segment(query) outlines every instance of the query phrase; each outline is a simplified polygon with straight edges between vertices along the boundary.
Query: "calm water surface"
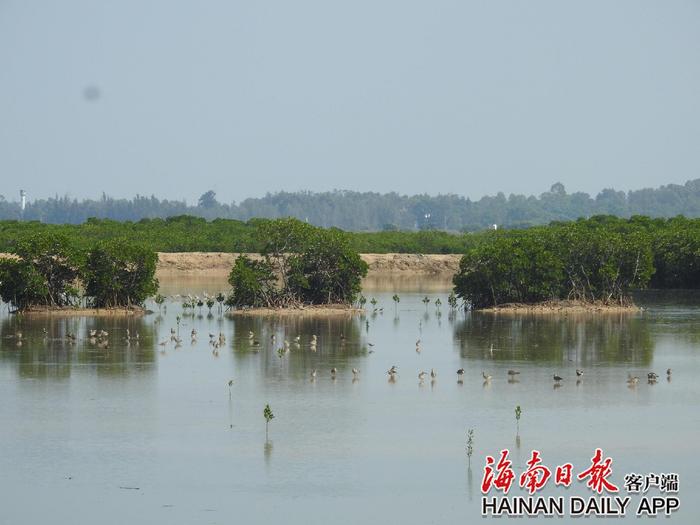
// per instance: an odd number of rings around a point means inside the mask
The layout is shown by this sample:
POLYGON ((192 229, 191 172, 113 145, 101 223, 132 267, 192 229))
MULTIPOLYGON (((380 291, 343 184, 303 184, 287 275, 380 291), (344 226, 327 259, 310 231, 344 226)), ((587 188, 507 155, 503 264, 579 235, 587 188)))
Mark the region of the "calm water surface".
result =
MULTIPOLYGON (((646 295, 639 299, 647 311, 633 315, 534 317, 449 313, 446 288, 424 283, 401 289, 398 309, 391 298, 398 283, 383 288, 375 283, 367 293, 377 298, 380 311, 356 318, 228 318, 206 309, 183 317, 179 329, 183 345, 168 341, 182 309, 177 302, 167 303, 167 311, 135 319, 97 318, 34 318, 0 315, 0 495, 0 523, 325 523, 468 523, 480 518, 480 485, 484 456, 508 447, 518 474, 535 447, 550 467, 569 461, 577 472, 587 468, 595 446, 614 459, 612 480, 621 486, 624 473, 677 472, 680 476, 681 509, 668 521, 691 524, 700 523, 698 443, 700 439, 700 358, 700 300, 690 295, 646 295), (110 348, 101 349, 87 339, 90 328, 109 331, 110 348), (465 452, 466 429, 475 428, 475 448, 470 471, 465 452), (269 402, 275 414, 266 440, 262 408, 269 402), (207 334, 225 334, 226 342, 215 356, 207 334), (418 383, 418 371, 436 369, 437 380, 418 383), (425 294, 443 300, 441 309, 420 302, 425 294), (281 359, 276 353, 285 338, 292 342, 290 352, 281 359), (396 382, 390 383, 385 371, 393 364, 400 369, 396 382), (656 385, 646 384, 646 372, 654 370, 662 376, 656 385), (514 412, 516 404, 524 409, 517 437, 514 412), (507 369, 520 369, 519 382, 508 382, 507 369), (627 387, 627 372, 642 378, 635 388, 627 387), (575 368, 585 368, 584 380, 576 383, 575 368), (553 373, 565 377, 560 388, 554 388, 553 373), (457 383, 456 369, 466 368, 463 384, 457 383), (125 342, 127 327, 140 341, 125 342), (319 337, 316 352, 309 345, 312 333, 319 337), (261 342, 259 349, 250 343, 249 330, 261 342), (195 344, 189 341, 193 327, 200 333, 195 344), (482 370, 494 377, 490 383, 482 382, 482 370), (66 340, 66 333, 78 334, 74 345, 66 340), (359 379, 353 382, 352 367, 360 369, 359 379), (338 367, 337 379, 331 379, 330 368, 338 367), (674 369, 671 382, 664 371, 674 369)), ((221 283, 173 283, 165 283, 168 293, 217 291, 221 283)), ((545 495, 591 495, 581 483, 569 488, 547 487, 545 495)), ((525 495, 515 486, 512 495, 525 495)))

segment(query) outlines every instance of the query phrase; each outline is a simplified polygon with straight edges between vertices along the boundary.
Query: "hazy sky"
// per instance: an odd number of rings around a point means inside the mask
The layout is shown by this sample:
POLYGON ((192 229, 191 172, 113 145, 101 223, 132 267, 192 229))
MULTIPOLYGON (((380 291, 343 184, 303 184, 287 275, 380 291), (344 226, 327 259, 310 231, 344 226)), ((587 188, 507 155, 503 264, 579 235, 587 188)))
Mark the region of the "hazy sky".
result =
POLYGON ((304 0, 192 1, 0 0, 0 193, 13 200, 21 186, 34 198, 60 194, 84 196, 148 194, 191 201, 211 187, 225 203, 271 191, 348 189, 408 193, 454 193, 475 197, 500 191, 538 194, 559 180, 570 190, 632 189, 700 178, 700 0, 621 1, 375 0, 304 0))

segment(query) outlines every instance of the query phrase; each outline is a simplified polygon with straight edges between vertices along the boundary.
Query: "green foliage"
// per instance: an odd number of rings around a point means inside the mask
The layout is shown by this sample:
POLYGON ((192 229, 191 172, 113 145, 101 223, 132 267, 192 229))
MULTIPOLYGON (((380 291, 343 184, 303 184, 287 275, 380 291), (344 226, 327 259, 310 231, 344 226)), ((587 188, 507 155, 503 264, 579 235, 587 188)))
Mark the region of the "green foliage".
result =
POLYGON ((494 232, 467 252, 460 262, 460 269, 453 279, 456 294, 474 308, 488 307, 506 303, 532 303, 556 299, 574 299, 586 301, 601 301, 607 304, 628 302, 631 289, 646 287, 654 271, 651 236, 648 230, 632 222, 609 217, 596 218, 523 230, 494 232))
POLYGON ((154 298, 154 301, 158 307, 159 311, 162 311, 162 307, 164 303, 166 298, 161 294, 156 294, 154 298))
POLYGON ((274 305, 279 293, 276 286, 276 278, 271 264, 267 260, 257 261, 243 255, 236 259, 228 280, 232 287, 232 292, 226 300, 226 306, 231 307, 249 306, 256 307, 265 307, 274 305))
POLYGON ((336 229, 326 230, 315 228, 306 232, 300 252, 289 256, 287 280, 287 292, 304 303, 317 304, 343 303, 350 304, 354 302, 361 289, 361 280, 367 273, 368 266, 350 246, 348 235, 336 229))
POLYGON ((155 274, 158 257, 156 253, 142 246, 123 240, 111 240, 99 243, 88 254, 82 273, 82 277, 85 287, 85 294, 88 298, 91 305, 95 307, 117 307, 142 305, 144 301, 158 291, 158 283, 155 274))
POLYGON ((264 408, 263 414, 266 421, 266 436, 267 438, 269 422, 275 417, 273 413, 269 404, 266 404, 264 408))
POLYGON ((275 417, 273 413, 269 404, 266 404, 264 408, 264 417, 266 421, 267 422, 271 421, 275 417))
POLYGON ((661 221, 664 227, 659 228, 659 221, 651 221, 645 218, 637 218, 638 221, 644 221, 650 228, 659 232, 654 236, 653 245, 655 273, 652 278, 652 287, 661 288, 694 289, 700 288, 700 221, 678 217, 665 222, 661 221))
POLYGON ((0 261, 0 296, 3 301, 10 303, 19 309, 35 306, 49 306, 56 307, 72 305, 78 296, 75 286, 80 266, 80 255, 65 236, 59 235, 53 236, 39 233, 33 235, 23 236, 16 240, 13 250, 18 259, 0 261))
POLYGON ((9 303, 21 310, 34 305, 46 304, 46 299, 48 296, 48 287, 46 281, 43 277, 32 265, 28 264, 24 261, 8 259, 0 259, 0 297, 4 302, 9 303))
POLYGON ((467 456, 469 461, 469 467, 471 464, 471 458, 473 454, 474 446, 474 429, 470 428, 467 432, 466 449, 467 456))
MULTIPOLYGON (((101 241, 120 238, 137 239, 139 243, 155 251, 166 252, 219 251, 233 253, 268 253, 280 276, 285 275, 287 260, 282 254, 301 253, 307 239, 320 229, 293 219, 240 221, 219 219, 209 222, 199 217, 178 216, 167 219, 145 219, 135 223, 92 219, 80 225, 67 224, 59 225, 34 222, 0 221, 0 252, 14 252, 20 240, 37 236, 69 239, 74 249, 84 253, 101 241)), ((614 226, 611 230, 623 231, 626 225, 648 233, 654 252, 654 264, 658 269, 651 285, 661 287, 698 285, 700 233, 700 219, 688 219, 681 217, 670 219, 654 219, 635 217, 625 220, 608 217, 595 217, 586 222, 599 227, 614 226)), ((496 236, 513 232, 500 228, 497 232, 489 231, 461 234, 432 231, 406 231, 342 234, 350 249, 359 253, 467 253, 490 241, 496 236)), ((553 223, 560 227, 566 223, 553 223)), ((541 231, 548 228, 534 228, 541 231)))
POLYGON ((273 221, 258 221, 257 225, 261 246, 262 261, 253 261, 247 257, 238 257, 228 280, 233 287, 233 294, 229 302, 229 306, 278 306, 296 303, 308 304, 353 303, 360 292, 362 278, 366 275, 367 265, 351 247, 348 235, 338 230, 323 230, 293 219, 282 219, 273 221))
MULTIPOLYGON (((157 292, 159 282, 154 278, 157 260, 157 254, 147 249, 124 240, 102 241, 88 251, 76 248, 72 239, 65 236, 42 232, 19 236, 14 242, 13 251, 17 259, 0 259, 0 297, 3 301, 12 303, 18 310, 35 306, 60 307, 76 305, 80 294, 78 286, 82 285, 88 303, 97 307, 138 305, 157 292)), ((155 298, 160 307, 165 299, 161 296, 155 298)))
POLYGON ((449 307, 453 310, 457 308, 458 300, 453 290, 449 295, 448 298, 448 303, 449 307))

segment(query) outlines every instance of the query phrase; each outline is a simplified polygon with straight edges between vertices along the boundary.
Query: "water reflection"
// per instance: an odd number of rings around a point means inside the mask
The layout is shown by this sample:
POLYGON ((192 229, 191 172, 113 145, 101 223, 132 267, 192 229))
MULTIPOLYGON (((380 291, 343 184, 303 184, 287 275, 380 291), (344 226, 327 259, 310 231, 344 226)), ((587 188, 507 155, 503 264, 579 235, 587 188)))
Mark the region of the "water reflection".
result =
POLYGON ((250 316, 234 316, 227 319, 228 329, 233 333, 230 347, 235 362, 242 363, 259 354, 258 362, 262 372, 267 378, 308 379, 312 369, 327 371, 335 367, 339 376, 350 376, 350 364, 369 354, 369 348, 362 329, 366 319, 362 316, 299 317, 295 316, 259 317, 250 316))
POLYGON ((489 313, 471 312, 455 323, 453 330, 455 341, 459 343, 461 355, 468 358, 491 359, 498 361, 520 361, 557 363, 574 362, 584 365, 603 362, 645 365, 651 362, 654 346, 654 341, 648 324, 640 314, 583 314, 559 316, 533 315, 496 315, 489 313))
POLYGON ((98 376, 123 375, 134 373, 151 373, 156 363, 154 348, 155 337, 153 324, 144 317, 92 317, 24 316, 13 315, 3 317, 0 321, 0 362, 14 366, 21 378, 63 380, 70 377, 73 370, 79 367, 82 372, 89 371, 98 376), (90 337, 90 332, 104 330, 109 334, 105 339, 108 343, 106 347, 99 345, 96 339, 90 337), (17 336, 22 333, 22 346, 17 346, 17 336), (127 340, 127 329, 130 336, 127 340))

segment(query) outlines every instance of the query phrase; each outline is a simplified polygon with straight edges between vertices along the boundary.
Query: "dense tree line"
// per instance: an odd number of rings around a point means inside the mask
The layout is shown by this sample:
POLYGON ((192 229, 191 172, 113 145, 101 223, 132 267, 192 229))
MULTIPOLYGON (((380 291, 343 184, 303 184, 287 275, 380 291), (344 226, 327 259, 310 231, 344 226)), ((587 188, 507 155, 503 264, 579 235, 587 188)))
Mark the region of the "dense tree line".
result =
POLYGON ((273 218, 294 217, 321 227, 336 227, 351 231, 428 230, 465 231, 479 231, 496 224, 507 229, 547 224, 553 221, 567 221, 604 214, 627 218, 641 214, 653 217, 673 217, 679 215, 700 218, 700 178, 681 185, 671 185, 625 192, 606 189, 594 196, 580 192, 569 194, 561 183, 554 184, 549 191, 537 196, 499 194, 474 200, 455 195, 425 195, 405 196, 394 193, 384 194, 353 191, 276 193, 259 198, 250 198, 237 203, 219 203, 213 191, 205 192, 194 206, 183 201, 166 200, 138 195, 132 199, 114 199, 103 194, 101 199, 80 201, 67 197, 30 200, 23 213, 18 202, 11 202, 0 196, 0 220, 20 220, 62 224, 80 224, 93 217, 121 221, 133 221, 189 215, 208 219, 233 219, 245 221, 255 218, 273 218))
MULTIPOLYGON (((18 239, 29 234, 38 233, 65 235, 81 248, 87 249, 101 240, 122 237, 136 239, 142 244, 155 251, 167 252, 216 251, 236 253, 246 252, 259 253, 265 249, 264 239, 256 233, 267 224, 274 221, 263 219, 254 219, 247 222, 219 218, 209 222, 202 218, 189 216, 179 216, 166 219, 146 219, 136 222, 119 222, 111 220, 90 219, 81 225, 65 224, 59 225, 36 222, 0 221, 0 252, 12 251, 18 239)), ((472 242, 476 234, 455 234, 433 231, 407 232, 396 231, 368 233, 348 233, 348 240, 354 250, 363 253, 386 253, 390 252, 411 253, 463 253, 472 242)))
MULTIPOLYGON (((608 244, 623 246, 634 240, 650 250, 653 268, 648 285, 654 288, 700 288, 700 220, 681 217, 667 219, 636 216, 629 219, 621 219, 609 216, 598 216, 590 219, 520 230, 504 230, 457 234, 435 231, 404 232, 392 231, 369 233, 343 233, 343 241, 352 251, 362 253, 477 253, 473 250, 501 250, 502 254, 491 255, 506 265, 511 262, 509 253, 529 253, 537 271, 529 275, 530 280, 537 279, 549 280, 545 272, 552 269, 542 258, 561 257, 563 252, 554 250, 557 246, 571 250, 587 241, 591 251, 596 245, 600 251, 608 244), (588 230, 592 231, 588 237, 581 237, 588 230)), ((17 252, 22 250, 23 239, 38 236, 69 239, 72 246, 86 253, 101 242, 119 239, 137 239, 139 244, 152 251, 210 251, 264 253, 269 250, 270 227, 286 222, 258 219, 245 222, 221 219, 208 222, 202 218, 184 216, 122 223, 116 221, 92 219, 81 225, 53 225, 35 222, 0 221, 0 252, 17 252)), ((571 279, 586 279, 566 267, 556 271, 569 271, 571 279)), ((293 223, 313 231, 324 231, 299 221, 293 223)), ((572 253, 566 256, 571 260, 586 255, 572 253)), ((604 253, 591 260, 598 265, 604 253)), ((579 282, 575 290, 582 289, 579 282)), ((330 230, 340 235, 340 230, 330 230)))
POLYGON ((12 248, 13 258, 0 258, 0 299, 20 310, 36 307, 49 307, 53 308, 82 306, 101 307, 126 307, 139 306, 158 290, 158 282, 155 276, 157 253, 131 241, 116 239, 100 241, 88 250, 81 249, 68 237, 60 234, 32 233, 20 237, 12 248))
POLYGON ((698 288, 700 284, 700 221, 681 218, 667 220, 636 216, 628 220, 607 216, 599 216, 591 219, 520 230, 496 231, 480 237, 461 260, 459 271, 454 277, 455 291, 469 307, 480 308, 512 303, 532 303, 562 299, 611 304, 629 303, 631 290, 649 287, 662 288, 698 288))

